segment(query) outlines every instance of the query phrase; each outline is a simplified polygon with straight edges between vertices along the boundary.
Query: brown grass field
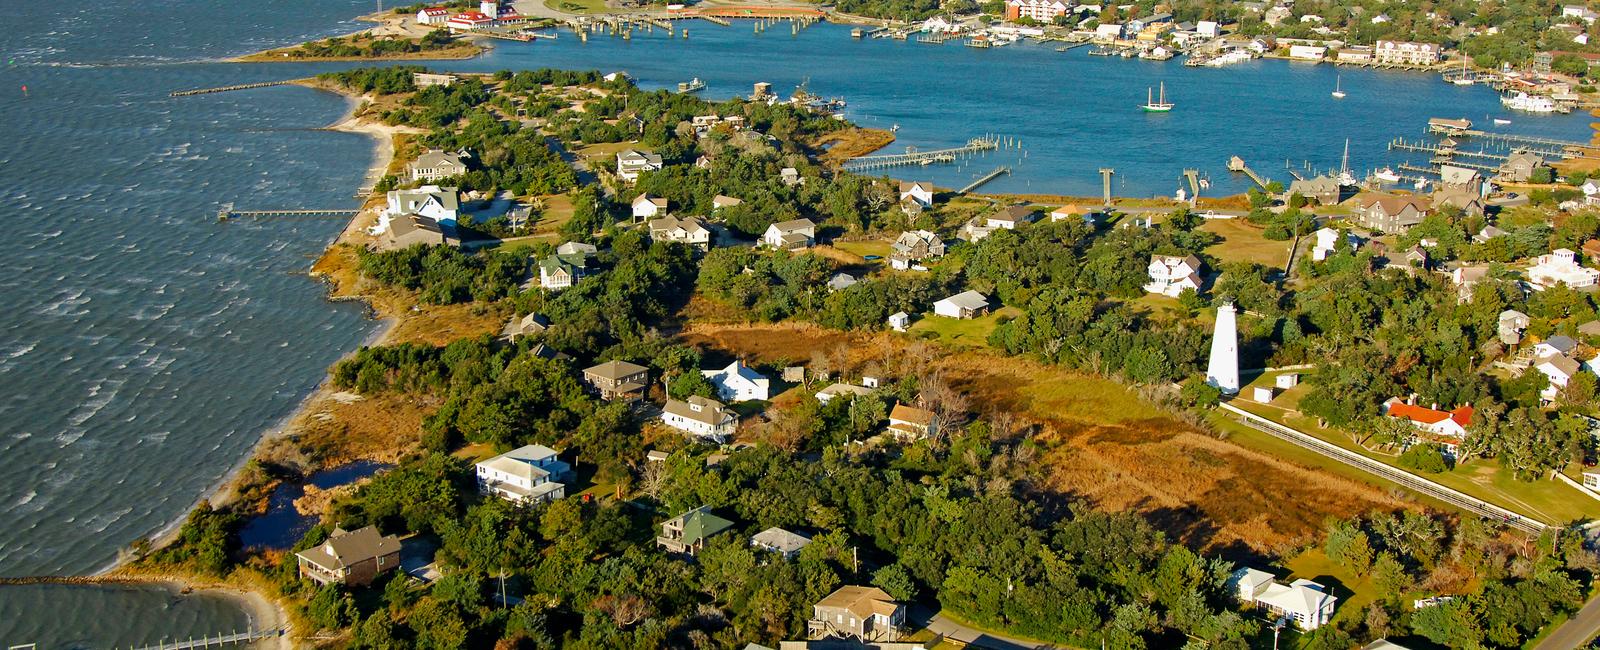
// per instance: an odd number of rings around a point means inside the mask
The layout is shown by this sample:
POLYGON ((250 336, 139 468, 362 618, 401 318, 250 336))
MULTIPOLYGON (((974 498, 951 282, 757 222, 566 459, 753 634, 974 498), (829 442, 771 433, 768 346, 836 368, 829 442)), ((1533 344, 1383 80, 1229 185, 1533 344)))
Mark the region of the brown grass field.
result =
MULTIPOLYGON (((1291 241, 1274 241, 1266 239, 1262 236, 1263 229, 1242 218, 1230 219, 1211 219, 1200 225, 1202 229, 1220 236, 1222 241, 1208 248, 1206 252, 1226 262, 1253 262, 1264 266, 1282 268, 1286 262, 1291 241)), ((1302 248, 1310 246, 1303 238, 1302 248)))
POLYGON ((970 397, 976 412, 1006 411, 1031 427, 1043 450, 1045 488, 1081 498, 1102 511, 1139 511, 1180 542, 1205 551, 1281 553, 1315 538, 1327 516, 1345 516, 1408 505, 1373 486, 1235 444, 1178 420, 1116 382, 1020 359, 969 350, 954 354, 934 344, 889 334, 856 335, 800 324, 748 325, 696 324, 680 335, 686 343, 741 355, 753 362, 804 361, 815 351, 829 352, 844 346, 855 369, 871 364, 891 369, 889 375, 941 376, 970 397))
POLYGON ((856 157, 865 156, 881 149, 896 140, 894 134, 887 130, 853 127, 822 134, 808 145, 816 149, 829 148, 818 156, 818 161, 824 165, 835 166, 856 157))

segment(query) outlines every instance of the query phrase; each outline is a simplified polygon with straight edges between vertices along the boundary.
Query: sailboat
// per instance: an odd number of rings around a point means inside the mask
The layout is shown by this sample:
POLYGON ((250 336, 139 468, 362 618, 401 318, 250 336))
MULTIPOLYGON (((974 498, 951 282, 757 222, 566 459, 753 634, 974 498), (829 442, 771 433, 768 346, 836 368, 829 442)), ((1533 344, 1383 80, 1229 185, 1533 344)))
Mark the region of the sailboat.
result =
POLYGON ((1336 87, 1334 91, 1332 91, 1331 96, 1336 99, 1342 99, 1346 97, 1346 93, 1342 89, 1341 83, 1342 81, 1342 76, 1336 76, 1336 87))
POLYGON ((1170 103, 1165 100, 1164 89, 1164 82, 1161 82, 1160 89, 1159 101, 1156 101, 1153 93, 1147 87, 1147 103, 1140 108, 1146 112, 1169 112, 1174 108, 1174 104, 1170 103))

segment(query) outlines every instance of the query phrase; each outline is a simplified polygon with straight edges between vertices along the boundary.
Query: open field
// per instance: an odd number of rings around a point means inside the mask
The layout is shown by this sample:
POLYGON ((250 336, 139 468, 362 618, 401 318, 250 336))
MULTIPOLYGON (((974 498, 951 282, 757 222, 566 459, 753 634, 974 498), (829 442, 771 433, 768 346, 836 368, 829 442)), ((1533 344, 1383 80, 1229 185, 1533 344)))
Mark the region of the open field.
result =
POLYGON ((544 5, 553 10, 566 13, 605 13, 609 11, 604 0, 545 0, 544 5))
POLYGON ((1231 219, 1209 219, 1203 224, 1200 229, 1219 235, 1223 240, 1204 251, 1225 262, 1251 262, 1271 267, 1282 268, 1287 258, 1290 241, 1272 241, 1262 237, 1262 229, 1241 218, 1231 219))
POLYGON ((1285 582, 1303 578, 1316 582, 1328 588, 1328 592, 1338 598, 1334 621, 1359 621, 1364 618, 1366 607, 1375 600, 1376 590, 1370 576, 1358 576, 1333 563, 1320 548, 1312 548, 1286 562, 1285 566, 1292 573, 1285 578, 1285 582))
POLYGON ((877 256, 881 258, 886 258, 892 253, 890 242, 879 240, 865 240, 861 241, 836 241, 831 244, 832 248, 863 258, 854 263, 864 262, 866 256, 877 256))
POLYGON ((809 145, 813 147, 826 150, 818 157, 819 162, 830 165, 838 165, 853 158, 868 155, 881 149, 896 140, 894 134, 888 130, 853 127, 829 132, 818 137, 809 145))
POLYGON ((1001 318, 1014 318, 1022 314, 1022 310, 1012 307, 1004 307, 986 316, 970 319, 958 319, 940 316, 924 315, 910 326, 909 331, 915 334, 931 333, 941 342, 954 346, 971 346, 988 347, 987 338, 997 325, 1001 318))
POLYGON ((1316 460, 1271 454, 1218 437, 1173 418, 1126 387, 1106 379, 978 350, 950 353, 950 348, 898 334, 851 334, 800 324, 750 325, 693 324, 680 336, 685 342, 743 356, 755 364, 809 359, 813 351, 842 351, 854 369, 876 364, 893 376, 941 377, 969 397, 974 413, 1007 412, 1040 444, 1040 486, 1075 497, 1103 510, 1137 510, 1176 539, 1194 548, 1237 556, 1283 552, 1318 536, 1325 518, 1407 507, 1407 502, 1365 482, 1314 469, 1316 460))
MULTIPOLYGON (((1560 482, 1550 479, 1528 482, 1519 481, 1492 461, 1478 459, 1441 474, 1423 474, 1427 478, 1445 486, 1544 522, 1558 525, 1584 519, 1600 518, 1600 501, 1595 500, 1560 482)), ((1245 410, 1287 425, 1327 442, 1390 465, 1396 465, 1397 454, 1367 448, 1354 442, 1349 434, 1342 430, 1318 427, 1315 419, 1299 414, 1294 408, 1307 389, 1302 385, 1281 394, 1269 404, 1262 404, 1246 399, 1235 400, 1234 405, 1245 410)), ((1271 385, 1271 374, 1256 379, 1251 385, 1271 385)), ((1251 386, 1247 386, 1241 394, 1248 395, 1251 386)), ((1339 464, 1334 461, 1324 460, 1328 464, 1339 464)))

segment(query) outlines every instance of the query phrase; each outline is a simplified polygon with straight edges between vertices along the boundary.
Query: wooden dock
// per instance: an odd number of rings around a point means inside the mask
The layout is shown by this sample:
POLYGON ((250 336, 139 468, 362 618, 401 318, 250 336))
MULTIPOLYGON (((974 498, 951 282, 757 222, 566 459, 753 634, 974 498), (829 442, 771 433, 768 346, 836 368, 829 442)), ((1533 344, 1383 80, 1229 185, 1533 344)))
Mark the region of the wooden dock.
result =
POLYGON ((964 195, 993 180, 1003 175, 1011 173, 1011 168, 1004 166, 1000 166, 955 192, 959 195, 964 195))
POLYGON ((271 217, 328 218, 347 218, 352 217, 359 213, 359 209, 293 209, 271 210, 235 210, 230 203, 217 212, 217 221, 226 221, 233 219, 248 217, 257 219, 271 217))
POLYGON ((283 635, 284 630, 278 629, 270 630, 250 630, 228 634, 221 634, 214 636, 205 636, 169 643, 163 642, 158 644, 141 647, 133 650, 189 650, 201 648, 221 647, 231 645, 252 643, 261 640, 277 638, 283 635))
POLYGON ((1427 153, 1439 157, 1464 156, 1504 160, 1508 158, 1509 154, 1492 153, 1485 150, 1473 151, 1462 151, 1453 147, 1433 145, 1420 141, 1407 141, 1401 138, 1397 138, 1389 142, 1388 149, 1423 153, 1427 153))
POLYGON ((1260 175, 1249 167, 1241 157, 1237 156, 1232 156, 1227 163, 1227 169, 1232 172, 1243 173, 1264 190, 1271 183, 1270 179, 1260 175))
POLYGON ((252 83, 248 84, 240 84, 227 86, 170 92, 168 97, 180 97, 260 88, 287 85, 299 80, 284 80, 278 81, 252 83))
POLYGON ((953 163, 960 157, 1000 148, 1000 140, 996 137, 986 137, 970 140, 965 146, 927 151, 916 151, 908 147, 907 153, 858 157, 845 162, 841 167, 847 171, 862 171, 912 165, 927 165, 937 163, 953 163))

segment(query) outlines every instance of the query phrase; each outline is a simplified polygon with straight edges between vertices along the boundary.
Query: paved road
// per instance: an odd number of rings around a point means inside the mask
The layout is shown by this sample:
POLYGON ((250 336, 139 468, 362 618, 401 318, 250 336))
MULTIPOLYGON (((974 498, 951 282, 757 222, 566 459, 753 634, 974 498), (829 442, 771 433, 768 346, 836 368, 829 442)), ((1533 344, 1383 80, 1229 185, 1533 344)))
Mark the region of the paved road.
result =
POLYGON ((1537 646, 1534 650, 1571 650, 1579 647, 1600 633, 1600 597, 1591 600, 1575 615, 1537 646))
POLYGON ((964 643, 968 647, 989 650, 1050 650, 1058 647, 1050 644, 1013 638, 972 629, 919 605, 914 605, 908 614, 909 622, 912 627, 922 627, 943 637, 964 643))
POLYGON ((1330 458, 1380 477, 1487 519, 1499 521, 1536 535, 1547 528, 1546 524, 1523 517, 1509 510, 1465 494, 1427 479, 1326 442, 1291 428, 1248 412, 1223 402, 1219 407, 1235 416, 1242 424, 1316 452, 1330 458))

